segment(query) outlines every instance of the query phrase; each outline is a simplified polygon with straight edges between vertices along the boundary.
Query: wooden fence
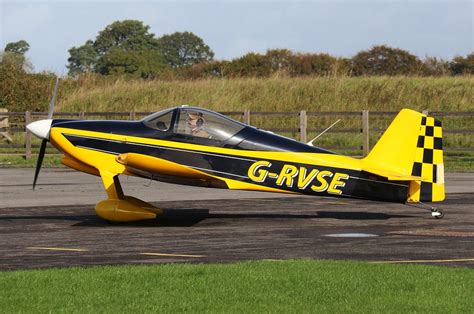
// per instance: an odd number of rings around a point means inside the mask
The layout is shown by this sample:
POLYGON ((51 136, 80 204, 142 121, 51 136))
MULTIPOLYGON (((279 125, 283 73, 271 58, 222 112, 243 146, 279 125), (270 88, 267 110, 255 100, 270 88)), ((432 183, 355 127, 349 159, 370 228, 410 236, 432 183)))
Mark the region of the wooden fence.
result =
MULTIPOLYGON (((266 130, 278 133, 299 133, 299 140, 302 142, 308 142, 308 132, 319 133, 325 130, 323 128, 308 128, 308 117, 315 116, 345 116, 360 117, 360 128, 334 128, 328 131, 328 133, 357 133, 362 135, 362 142, 359 148, 364 156, 370 151, 370 132, 381 132, 385 129, 377 128, 370 128, 369 121, 369 117, 380 116, 390 116, 392 119, 398 112, 370 112, 367 110, 351 112, 314 112, 310 111, 288 112, 250 112, 250 110, 226 112, 220 113, 230 116, 238 116, 245 124, 251 124, 252 117, 259 116, 289 116, 298 117, 299 125, 295 127, 265 128, 266 130)), ((10 118, 10 123, 0 128, 0 131, 11 135, 13 133, 26 133, 24 136, 24 143, 20 144, 11 143, 9 144, 0 144, 0 155, 21 155, 28 159, 32 157, 32 148, 37 148, 38 146, 32 144, 32 134, 26 130, 24 126, 34 121, 47 117, 47 112, 28 112, 0 112, 0 118, 10 118), (25 152, 19 153, 5 153, 1 151, 6 148, 13 149, 21 148, 25 152)), ((139 112, 132 111, 128 112, 59 112, 54 114, 54 118, 73 118, 86 119, 90 117, 106 119, 121 119, 134 120, 138 117, 149 115, 151 112, 139 112)), ((431 115, 438 117, 465 117, 474 122, 474 111, 467 112, 430 112, 431 115)), ((474 134, 474 129, 456 128, 449 129, 443 128, 444 134, 474 134)), ((450 150, 474 151, 474 147, 450 147, 450 150)), ((332 149, 343 149, 346 147, 332 147, 332 149)))

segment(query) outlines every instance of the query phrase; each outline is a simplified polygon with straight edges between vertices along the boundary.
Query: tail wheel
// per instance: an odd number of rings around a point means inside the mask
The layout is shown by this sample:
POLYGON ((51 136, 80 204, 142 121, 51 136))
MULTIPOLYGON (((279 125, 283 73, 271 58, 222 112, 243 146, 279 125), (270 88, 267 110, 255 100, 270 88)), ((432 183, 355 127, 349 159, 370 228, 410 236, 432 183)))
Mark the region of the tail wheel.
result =
POLYGON ((441 209, 433 208, 431 211, 432 216, 437 219, 442 219, 444 216, 444 211, 441 209))

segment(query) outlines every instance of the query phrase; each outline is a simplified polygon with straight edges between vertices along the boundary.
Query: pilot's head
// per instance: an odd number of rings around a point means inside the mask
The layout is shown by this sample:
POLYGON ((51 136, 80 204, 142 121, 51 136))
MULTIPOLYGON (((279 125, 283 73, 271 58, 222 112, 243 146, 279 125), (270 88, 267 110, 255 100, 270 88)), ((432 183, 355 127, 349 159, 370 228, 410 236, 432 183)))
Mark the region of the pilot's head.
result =
POLYGON ((187 122, 188 126, 192 129, 201 128, 204 123, 204 119, 202 113, 189 113, 187 118, 187 122))

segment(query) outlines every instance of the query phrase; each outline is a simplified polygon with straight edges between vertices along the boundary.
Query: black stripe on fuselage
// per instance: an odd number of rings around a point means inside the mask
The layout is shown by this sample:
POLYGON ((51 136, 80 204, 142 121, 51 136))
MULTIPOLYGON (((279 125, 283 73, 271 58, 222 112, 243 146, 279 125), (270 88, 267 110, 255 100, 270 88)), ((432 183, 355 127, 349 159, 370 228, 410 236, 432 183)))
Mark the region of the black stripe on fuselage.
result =
POLYGON ((408 183, 403 181, 395 183, 389 181, 382 177, 361 171, 350 170, 341 168, 318 166, 287 161, 267 160, 272 165, 261 169, 275 176, 268 175, 263 182, 252 181, 249 177, 249 168, 256 162, 261 160, 225 154, 146 144, 119 141, 78 135, 64 134, 67 139, 75 146, 112 154, 136 153, 163 159, 186 166, 203 171, 209 174, 221 177, 299 193, 330 196, 342 196, 396 202, 405 202, 408 189, 408 183), (326 192, 328 191, 316 192, 311 188, 312 184, 308 184, 305 188, 298 188, 298 180, 304 180, 314 168, 318 171, 328 171, 333 175, 327 178, 327 185, 331 183, 332 178, 338 173, 347 175, 348 179, 343 181, 343 185, 337 189, 342 193, 337 195, 326 192), (286 180, 280 185, 276 184, 277 178, 282 172, 285 165, 292 165, 298 169, 298 173, 290 180, 286 180))

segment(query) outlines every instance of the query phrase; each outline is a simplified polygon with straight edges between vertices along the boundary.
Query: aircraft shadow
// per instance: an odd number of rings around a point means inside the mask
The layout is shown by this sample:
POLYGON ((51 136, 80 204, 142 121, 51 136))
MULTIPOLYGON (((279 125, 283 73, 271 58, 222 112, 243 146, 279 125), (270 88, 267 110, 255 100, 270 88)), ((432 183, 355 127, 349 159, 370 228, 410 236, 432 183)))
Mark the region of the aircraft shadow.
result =
POLYGON ((99 227, 97 226, 117 227, 191 227, 207 219, 221 219, 225 220, 240 219, 328 219, 351 220, 386 220, 394 218, 411 218, 417 216, 409 215, 361 212, 323 211, 318 211, 313 214, 303 214, 299 213, 291 214, 269 213, 210 213, 208 209, 163 209, 163 215, 154 220, 125 223, 112 223, 105 221, 94 215, 72 215, 68 216, 48 215, 22 216, 4 216, 0 217, 0 221, 25 220, 59 220, 77 222, 71 226, 78 227, 99 227))
MULTIPOLYGON (((158 226, 163 227, 191 227, 205 220, 210 219, 235 220, 240 219, 330 219, 353 220, 386 220, 394 218, 411 218, 417 216, 409 215, 377 213, 361 212, 355 212, 319 211, 313 214, 290 214, 268 213, 210 213, 208 209, 164 209, 162 216, 155 220, 136 222, 111 224, 111 226, 131 226, 154 227, 158 226)), ((75 224, 75 226, 87 226, 89 222, 75 224)), ((215 222, 208 225, 202 226, 203 227, 214 225, 219 222, 215 222)))

